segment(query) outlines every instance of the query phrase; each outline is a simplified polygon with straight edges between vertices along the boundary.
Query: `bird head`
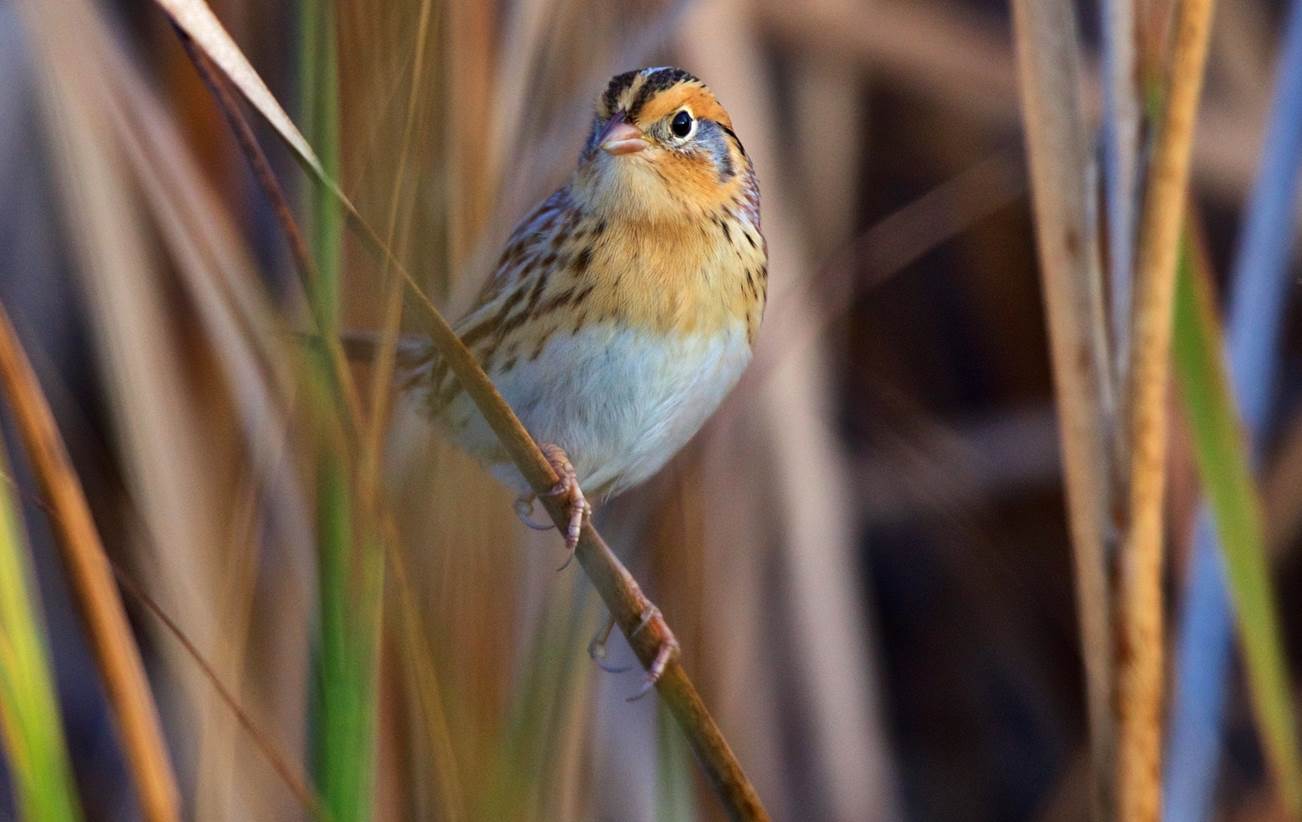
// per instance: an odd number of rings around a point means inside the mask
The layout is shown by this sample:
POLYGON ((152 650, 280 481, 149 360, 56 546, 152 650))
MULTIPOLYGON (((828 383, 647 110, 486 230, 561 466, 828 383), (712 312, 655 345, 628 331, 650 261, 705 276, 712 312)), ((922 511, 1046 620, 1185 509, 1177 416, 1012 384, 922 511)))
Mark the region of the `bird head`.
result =
POLYGON ((754 182, 750 163, 725 111, 713 93, 702 81, 682 69, 658 66, 616 75, 597 101, 592 129, 580 159, 573 192, 587 207, 615 218, 661 222, 694 219, 741 201, 754 182))

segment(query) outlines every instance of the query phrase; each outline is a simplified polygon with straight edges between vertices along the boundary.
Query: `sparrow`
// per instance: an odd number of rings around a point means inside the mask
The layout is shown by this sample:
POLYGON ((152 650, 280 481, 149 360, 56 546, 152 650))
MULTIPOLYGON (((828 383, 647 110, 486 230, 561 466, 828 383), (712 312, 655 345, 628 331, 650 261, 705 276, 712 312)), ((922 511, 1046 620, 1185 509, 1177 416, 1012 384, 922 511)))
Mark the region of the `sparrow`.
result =
MULTIPOLYGON (((751 358, 767 295, 767 245, 761 230, 759 190, 753 166, 722 105, 703 81, 678 67, 652 67, 615 75, 597 99, 591 127, 571 178, 518 223, 474 307, 454 327, 562 478, 552 493, 563 498, 571 515, 564 539, 572 553, 591 507, 584 493, 602 501, 650 478, 694 436, 737 382, 751 358)), ((403 340, 398 353, 398 383, 402 397, 522 496, 516 505, 525 520, 534 498, 486 423, 428 340, 403 340)))

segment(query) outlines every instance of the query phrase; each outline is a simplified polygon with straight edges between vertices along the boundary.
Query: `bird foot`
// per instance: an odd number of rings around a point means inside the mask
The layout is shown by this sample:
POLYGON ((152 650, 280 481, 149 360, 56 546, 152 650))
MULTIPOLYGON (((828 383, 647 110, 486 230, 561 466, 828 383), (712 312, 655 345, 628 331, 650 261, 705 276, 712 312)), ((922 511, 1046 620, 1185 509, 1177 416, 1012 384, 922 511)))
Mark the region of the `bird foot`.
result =
POLYGON ((651 666, 647 670, 643 685, 637 692, 625 701, 631 702, 640 700, 654 687, 661 677, 673 655, 679 652, 680 646, 664 619, 660 611, 655 605, 651 604, 642 613, 639 624, 630 635, 630 640, 653 623, 657 623, 660 631, 664 637, 651 666))
POLYGON ((541 450, 560 478, 556 485, 544 495, 548 496, 561 497, 568 514, 568 523, 564 533, 566 549, 570 552, 566 562, 557 570, 564 570, 572 562, 585 518, 591 517, 592 508, 585 498, 577 480, 577 474, 571 461, 560 446, 549 443, 541 446, 541 450))

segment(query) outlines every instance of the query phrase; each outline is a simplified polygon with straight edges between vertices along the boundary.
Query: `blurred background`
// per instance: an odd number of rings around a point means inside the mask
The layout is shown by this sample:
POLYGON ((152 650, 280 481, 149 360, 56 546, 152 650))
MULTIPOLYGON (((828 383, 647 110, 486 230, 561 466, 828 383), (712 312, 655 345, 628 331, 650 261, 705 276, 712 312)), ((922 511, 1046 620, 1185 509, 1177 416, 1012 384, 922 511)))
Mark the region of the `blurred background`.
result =
MULTIPOLYGON (((656 479, 599 512, 598 526, 675 628, 687 667, 776 820, 1086 820, 1090 808, 1084 689, 1054 407, 1008 10, 1004 2, 917 0, 598 2, 591 0, 304 0, 289 4, 212 0, 213 10, 367 217, 450 318, 467 308, 516 220, 568 176, 607 78, 628 68, 675 63, 702 77, 720 96, 758 168, 773 287, 754 365, 709 426, 656 479)), ((641 673, 602 673, 584 650, 605 612, 577 565, 559 574, 561 540, 518 523, 505 490, 412 419, 389 418, 378 503, 336 473, 365 447, 322 424, 320 370, 296 340, 308 303, 277 221, 214 102, 157 5, 125 0, 16 0, 0 10, 0 296, 42 381, 111 557, 179 627, 259 730, 258 745, 179 641, 137 597, 123 593, 147 666, 189 819, 304 819, 309 813, 264 753, 270 746, 330 804, 353 776, 370 819, 703 821, 725 818, 685 742, 654 697, 626 705, 641 673)), ((1286 3, 1245 0, 1218 9, 1193 164, 1193 202, 1222 294, 1261 153, 1286 3)), ((133 787, 42 504, 6 409, 6 442, 81 811, 91 819, 139 819, 133 787)), ((1298 261, 1290 256, 1291 300, 1267 429, 1260 431, 1260 487, 1279 603, 1302 594, 1297 550, 1302 519, 1302 328, 1296 319, 1298 261)), ((271 130, 249 117, 306 228, 340 328, 379 329, 393 278, 331 214, 271 130)), ((1268 778, 1236 655, 1205 663, 1228 693, 1203 723, 1205 817, 1230 820, 1285 818, 1268 778)), ((1173 412, 1167 614, 1180 633, 1199 486, 1181 414, 1173 412)), ((1079 3, 1090 112, 1099 109, 1096 4, 1079 3)), ((1296 609, 1283 608, 1287 658, 1302 652, 1296 609)), ((1142 25, 1163 27, 1169 0, 1138 2, 1142 25)), ((0 818, 18 814, 9 779, 0 779, 0 818)), ((419 333, 425 316, 409 304, 402 327, 419 333)), ((637 665, 617 636, 611 661, 637 665)))

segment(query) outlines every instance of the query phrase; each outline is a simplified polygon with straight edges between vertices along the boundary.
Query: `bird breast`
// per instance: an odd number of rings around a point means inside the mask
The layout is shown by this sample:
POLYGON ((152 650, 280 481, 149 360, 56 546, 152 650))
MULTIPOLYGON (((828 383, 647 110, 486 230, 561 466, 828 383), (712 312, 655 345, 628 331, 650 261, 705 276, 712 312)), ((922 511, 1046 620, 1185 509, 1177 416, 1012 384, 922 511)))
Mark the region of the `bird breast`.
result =
POLYGON ((767 286, 767 268, 762 236, 747 222, 729 214, 687 222, 658 225, 611 225, 609 241, 594 249, 591 268, 594 288, 589 301, 596 316, 616 315, 628 325, 667 334, 716 333, 742 319, 752 342, 764 309, 767 286))
MULTIPOLYGON (((751 357, 746 324, 740 320, 710 333, 667 334, 608 323, 590 325, 572 334, 553 335, 537 358, 516 363, 508 372, 492 375, 500 390, 537 440, 559 444, 572 457, 581 485, 594 497, 609 496, 649 478, 697 432, 738 380, 751 357)), ((450 408, 450 416, 464 421, 454 435, 469 451, 489 455, 496 441, 480 417, 468 408, 450 408)), ((498 464, 493 469, 506 484, 519 488, 520 480, 510 465, 498 464)), ((456 404, 468 403, 463 396, 456 404)))

